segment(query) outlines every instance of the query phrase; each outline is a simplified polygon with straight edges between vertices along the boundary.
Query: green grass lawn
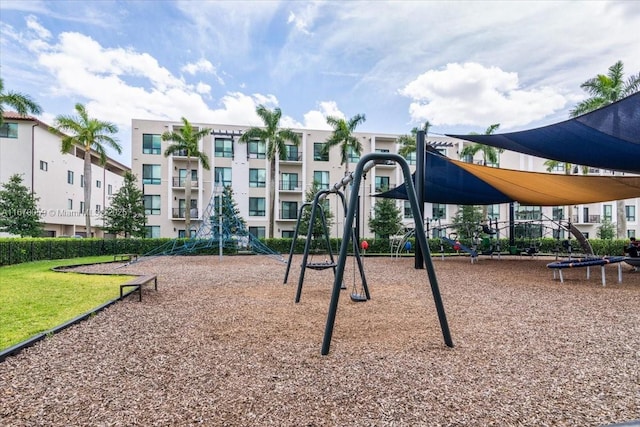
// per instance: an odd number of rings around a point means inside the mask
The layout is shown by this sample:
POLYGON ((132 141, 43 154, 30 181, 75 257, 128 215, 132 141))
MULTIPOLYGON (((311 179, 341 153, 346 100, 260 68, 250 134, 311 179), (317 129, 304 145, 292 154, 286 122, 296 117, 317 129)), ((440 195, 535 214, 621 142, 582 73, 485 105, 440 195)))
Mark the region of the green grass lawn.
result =
POLYGON ((47 261, 40 261, 0 267, 0 350, 4 349, 23 341, 37 334, 50 329, 76 317, 112 299, 119 297, 119 285, 129 280, 130 276, 109 276, 54 272, 51 268, 59 266, 103 262, 113 260, 113 256, 103 256, 47 261))

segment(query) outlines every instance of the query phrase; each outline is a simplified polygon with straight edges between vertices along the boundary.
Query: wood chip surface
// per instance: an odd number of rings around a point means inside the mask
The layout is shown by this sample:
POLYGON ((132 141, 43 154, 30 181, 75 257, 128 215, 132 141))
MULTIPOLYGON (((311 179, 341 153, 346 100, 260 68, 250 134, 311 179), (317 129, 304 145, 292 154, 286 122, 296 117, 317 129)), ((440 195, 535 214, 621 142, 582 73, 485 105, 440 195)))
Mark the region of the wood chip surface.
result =
POLYGON ((158 274, 159 290, 145 286, 141 304, 134 294, 93 317, 0 362, 0 426, 562 426, 597 426, 640 419, 640 276, 623 263, 623 283, 617 283, 617 265, 606 266, 607 287, 601 285, 600 267, 592 268, 590 280, 586 280, 586 269, 566 269, 562 285, 545 266, 551 259, 482 257, 474 266, 464 257, 433 260, 455 348, 445 347, 426 272, 413 268, 413 259, 365 258, 364 267, 372 298, 366 303, 353 303, 349 297, 357 269, 350 258, 345 273, 346 291, 342 291, 329 356, 320 355, 333 281, 333 270, 306 270, 300 303, 294 304, 302 257, 295 257, 286 286, 283 282, 286 265, 264 256, 200 257, 159 257, 116 269, 114 264, 84 267, 85 271, 158 274))

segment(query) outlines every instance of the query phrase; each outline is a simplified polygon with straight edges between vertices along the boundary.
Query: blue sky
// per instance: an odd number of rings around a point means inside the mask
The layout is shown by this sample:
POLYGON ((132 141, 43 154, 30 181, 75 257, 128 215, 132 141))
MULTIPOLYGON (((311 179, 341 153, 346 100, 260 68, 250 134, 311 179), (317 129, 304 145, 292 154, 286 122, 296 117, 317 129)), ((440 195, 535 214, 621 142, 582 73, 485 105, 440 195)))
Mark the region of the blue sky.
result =
POLYGON ((57 114, 71 114, 76 102, 84 103, 92 116, 118 124, 123 153, 115 158, 130 165, 130 130, 132 118, 178 120, 183 116, 195 123, 261 125, 254 109, 259 104, 283 109, 282 126, 326 129, 326 115, 348 117, 365 113, 367 120, 358 130, 385 133, 405 133, 429 119, 434 134, 480 132, 493 123, 501 123, 500 131, 527 129, 567 119, 569 109, 587 96, 578 86, 622 59, 627 75, 640 72, 640 1, 557 1, 203 1, 71 1, 3 0, 0 4, 0 74, 7 90, 29 94, 45 109, 41 119, 51 124, 57 114))

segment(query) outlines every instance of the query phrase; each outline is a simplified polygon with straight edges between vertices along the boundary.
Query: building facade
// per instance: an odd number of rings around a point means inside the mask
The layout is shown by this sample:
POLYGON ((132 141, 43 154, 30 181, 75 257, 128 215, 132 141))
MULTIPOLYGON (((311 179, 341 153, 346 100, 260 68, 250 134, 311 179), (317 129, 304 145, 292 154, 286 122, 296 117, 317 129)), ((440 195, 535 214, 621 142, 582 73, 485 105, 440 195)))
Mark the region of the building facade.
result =
POLYGON ((40 211, 44 231, 43 235, 47 237, 73 236, 92 237, 103 237, 101 211, 110 204, 110 195, 115 194, 122 185, 124 173, 131 169, 109 157, 105 165, 101 165, 99 155, 92 151, 92 193, 90 206, 84 206, 84 149, 79 146, 74 147, 72 153, 61 154, 61 135, 51 130, 50 126, 32 117, 22 117, 16 113, 4 112, 4 124, 0 129, 0 183, 5 183, 13 174, 21 174, 25 185, 39 198, 37 204, 40 211), (90 209, 92 230, 86 231, 84 211, 90 209))
MULTIPOLYGON (((211 133, 200 141, 200 148, 209 158, 210 170, 205 170, 200 163, 192 159, 192 171, 186 169, 187 157, 178 155, 164 157, 164 152, 170 143, 160 140, 164 132, 180 129, 181 122, 133 119, 132 124, 132 168, 144 193, 147 216, 147 236, 152 237, 180 237, 189 235, 185 229, 185 211, 189 207, 192 220, 190 234, 194 234, 205 219, 201 215, 214 198, 221 185, 232 186, 236 203, 252 234, 262 238, 268 235, 269 219, 269 167, 264 141, 255 141, 245 144, 237 141, 247 126, 193 123, 194 127, 211 129, 211 133), (185 206, 185 181, 191 179, 191 206, 185 206)), ((339 148, 333 148, 327 156, 322 153, 322 146, 333 132, 324 130, 292 129, 300 136, 300 146, 287 145, 286 159, 276 162, 276 177, 274 237, 293 237, 299 208, 305 200, 305 194, 315 180, 323 188, 330 188, 345 176, 345 165, 340 163, 339 148)), ((588 237, 595 237, 603 220, 608 219, 614 222, 616 217, 616 202, 565 207, 515 206, 516 221, 571 219, 588 237)), ((369 238, 374 236, 368 226, 369 219, 374 213, 375 200, 372 195, 402 183, 402 173, 395 163, 374 166, 368 173, 359 192, 360 217, 357 221, 362 236, 369 238)), ((355 132, 364 149, 361 155, 372 152, 398 153, 398 135, 355 132)), ((502 152, 496 167, 539 172, 547 171, 543 159, 514 152, 502 152)), ((458 211, 460 206, 425 203, 425 221, 430 221, 433 226, 450 223, 458 211)), ((429 136, 427 142, 448 157, 456 159, 467 142, 453 138, 429 136)), ((625 200, 628 236, 638 235, 640 230, 636 213, 640 207, 639 199, 625 200)), ((336 196, 328 199, 334 216, 331 236, 342 237, 343 215, 336 196)), ((488 216, 503 224, 508 220, 509 205, 488 205, 488 216)), ((405 228, 413 228, 413 221, 408 203, 397 199, 396 204, 403 214, 405 228)), ((361 156, 350 152, 348 170, 352 172, 361 156)), ((548 234, 542 227, 538 233, 548 237, 556 237, 549 226, 548 234)), ((407 159, 411 169, 415 168, 415 155, 407 159)), ((507 226, 501 226, 501 237, 507 237, 507 226)), ((480 154, 466 161, 482 162, 480 154)), ((590 170, 589 174, 606 174, 608 171, 590 170)), ((560 167, 554 173, 565 173, 560 167)))

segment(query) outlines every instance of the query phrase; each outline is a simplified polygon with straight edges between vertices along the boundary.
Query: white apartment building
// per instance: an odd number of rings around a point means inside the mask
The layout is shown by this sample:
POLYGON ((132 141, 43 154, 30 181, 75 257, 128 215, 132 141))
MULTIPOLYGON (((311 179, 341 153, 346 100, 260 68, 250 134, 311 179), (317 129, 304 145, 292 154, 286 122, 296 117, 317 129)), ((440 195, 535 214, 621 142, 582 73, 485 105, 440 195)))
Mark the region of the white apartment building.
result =
MULTIPOLYGON (((147 236, 152 237, 185 237, 185 181, 189 176, 192 182, 191 213, 191 235, 200 227, 203 213, 215 194, 216 183, 220 179, 225 186, 231 185, 241 216, 246 220, 250 232, 259 237, 268 236, 268 197, 269 169, 264 142, 239 143, 238 138, 248 126, 201 123, 193 123, 194 127, 212 129, 211 133, 200 142, 200 149, 209 156, 210 170, 204 170, 201 164, 192 160, 192 171, 186 171, 186 157, 162 155, 170 143, 160 140, 163 132, 180 129, 181 122, 132 119, 132 169, 144 191, 147 216, 147 236)), ((333 148, 327 157, 322 155, 321 148, 333 132, 324 130, 292 129, 300 136, 301 146, 287 145, 287 159, 278 161, 276 166, 277 182, 274 237, 293 237, 299 208, 304 201, 306 191, 315 180, 327 189, 344 177, 345 166, 340 164, 338 148, 333 148)), ((516 207, 516 218, 520 220, 544 218, 567 218, 570 214, 575 225, 589 237, 596 237, 597 228, 604 217, 615 221, 616 202, 571 207, 572 212, 566 212, 567 207, 516 207)), ((394 163, 387 165, 377 165, 368 173, 360 191, 360 234, 368 238, 373 236, 368 224, 376 200, 371 195, 404 182, 400 168, 394 163)), ((355 136, 361 140, 364 154, 377 151, 396 153, 400 147, 397 141, 398 135, 355 132, 355 136)), ((544 159, 513 152, 500 153, 499 167, 527 171, 545 172, 544 159)), ((426 141, 448 157, 458 159, 458 154, 467 142, 453 138, 429 136, 426 141)), ((450 223, 460 206, 425 203, 425 220, 439 219, 440 224, 450 223)), ((629 236, 640 234, 636 213, 640 207, 639 198, 625 201, 629 236)), ((337 196, 329 197, 333 218, 332 237, 342 237, 343 213, 337 196)), ((501 222, 507 222, 509 208, 506 204, 488 206, 489 216, 501 222)), ((413 228, 413 222, 408 202, 396 200, 397 207, 403 212, 406 228, 413 228)), ((353 171, 360 157, 354 153, 350 156, 349 170, 353 171)), ((415 168, 415 155, 407 159, 411 169, 415 168)), ((591 174, 606 174, 606 171, 590 170, 591 174)), ((481 161, 479 155, 469 161, 481 161)), ((507 237, 506 231, 502 231, 500 237, 507 237)))
POLYGON ((90 206, 84 206, 83 174, 84 170, 84 148, 76 146, 71 153, 61 154, 61 137, 45 123, 33 117, 24 117, 12 112, 4 112, 4 124, 0 129, 0 183, 5 183, 14 174, 21 174, 25 185, 39 198, 37 205, 42 214, 41 218, 45 237, 76 236, 103 237, 101 211, 109 205, 110 196, 116 193, 122 185, 125 172, 131 169, 109 157, 104 166, 100 164, 100 156, 92 151, 92 193, 90 206), (92 217, 92 230, 88 233, 85 226, 85 209, 90 209, 92 217))

